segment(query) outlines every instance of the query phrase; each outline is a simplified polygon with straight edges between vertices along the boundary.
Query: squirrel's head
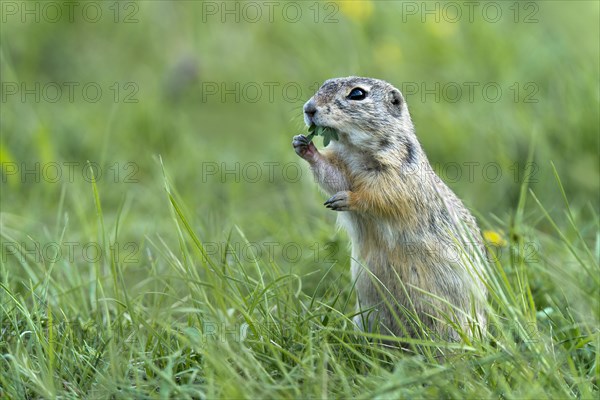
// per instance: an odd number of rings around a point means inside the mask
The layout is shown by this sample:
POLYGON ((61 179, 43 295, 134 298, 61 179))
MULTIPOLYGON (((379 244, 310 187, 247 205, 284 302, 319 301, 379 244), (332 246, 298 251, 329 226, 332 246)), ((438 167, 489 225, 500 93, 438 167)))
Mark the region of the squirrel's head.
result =
POLYGON ((384 81, 370 78, 356 77, 328 79, 304 106, 304 119, 307 125, 314 125, 333 128, 338 131, 340 139, 340 145, 349 145, 365 150, 369 149, 376 153, 393 150, 414 137, 414 129, 405 100, 400 91, 390 84, 384 81))

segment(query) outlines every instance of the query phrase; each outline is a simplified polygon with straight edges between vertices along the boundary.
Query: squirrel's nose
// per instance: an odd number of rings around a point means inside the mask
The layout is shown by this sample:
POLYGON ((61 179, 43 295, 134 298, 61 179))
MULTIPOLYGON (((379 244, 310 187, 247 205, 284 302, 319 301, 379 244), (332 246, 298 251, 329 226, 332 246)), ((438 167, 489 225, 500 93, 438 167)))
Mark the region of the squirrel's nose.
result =
POLYGON ((313 117, 317 110, 315 102, 311 99, 305 104, 303 109, 305 114, 309 117, 313 117))

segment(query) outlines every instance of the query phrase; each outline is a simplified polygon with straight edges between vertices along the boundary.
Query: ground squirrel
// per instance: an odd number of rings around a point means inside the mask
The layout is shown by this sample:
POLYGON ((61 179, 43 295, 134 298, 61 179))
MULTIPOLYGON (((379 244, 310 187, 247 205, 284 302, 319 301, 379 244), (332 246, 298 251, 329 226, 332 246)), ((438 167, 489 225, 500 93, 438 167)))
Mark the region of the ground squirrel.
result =
POLYGON ((362 329, 405 337, 424 337, 422 326, 427 327, 425 337, 433 335, 450 340, 459 340, 456 326, 469 335, 485 326, 484 300, 487 291, 482 281, 484 249, 475 219, 456 196, 433 171, 415 133, 406 103, 400 91, 387 82, 370 78, 348 77, 327 80, 304 106, 304 120, 308 126, 335 128, 339 136, 321 153, 305 135, 294 136, 293 146, 297 154, 308 162, 319 185, 331 197, 324 203, 327 208, 338 212, 338 223, 348 231, 352 244, 352 277, 356 283, 357 313, 353 321, 362 329))

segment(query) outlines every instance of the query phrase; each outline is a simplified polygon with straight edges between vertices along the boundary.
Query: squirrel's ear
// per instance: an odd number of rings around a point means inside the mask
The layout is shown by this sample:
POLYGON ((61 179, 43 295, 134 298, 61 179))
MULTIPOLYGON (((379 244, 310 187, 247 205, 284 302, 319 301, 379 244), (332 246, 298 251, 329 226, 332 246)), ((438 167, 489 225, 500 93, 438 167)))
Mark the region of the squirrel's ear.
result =
POLYGON ((397 89, 393 89, 389 92, 388 96, 389 102, 389 106, 390 110, 393 115, 400 116, 403 104, 404 98, 403 100, 402 95, 397 89))

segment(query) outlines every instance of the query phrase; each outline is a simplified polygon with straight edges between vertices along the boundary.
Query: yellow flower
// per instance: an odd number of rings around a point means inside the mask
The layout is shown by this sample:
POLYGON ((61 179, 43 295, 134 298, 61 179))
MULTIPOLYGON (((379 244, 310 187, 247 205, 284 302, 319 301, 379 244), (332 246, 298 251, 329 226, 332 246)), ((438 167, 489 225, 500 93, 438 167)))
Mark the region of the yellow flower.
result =
POLYGON ((336 2, 339 4, 340 10, 345 16, 357 22, 368 19, 372 15, 373 11, 373 2, 368 0, 346 0, 336 2))
POLYGON ((502 247, 507 245, 507 241, 503 238, 502 233, 503 232, 498 232, 491 230, 487 230, 483 232, 483 237, 486 242, 490 244, 495 246, 502 247))

